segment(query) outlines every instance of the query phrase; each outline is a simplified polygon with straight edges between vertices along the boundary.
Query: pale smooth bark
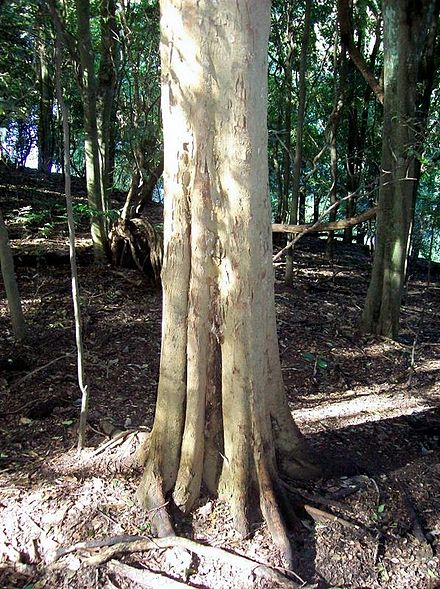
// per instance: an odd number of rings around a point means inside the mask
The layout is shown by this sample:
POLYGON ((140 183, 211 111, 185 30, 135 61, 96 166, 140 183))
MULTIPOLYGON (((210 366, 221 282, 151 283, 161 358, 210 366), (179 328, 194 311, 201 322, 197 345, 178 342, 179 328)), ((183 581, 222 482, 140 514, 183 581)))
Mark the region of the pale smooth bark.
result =
POLYGON ((179 0, 161 0, 162 109, 165 152, 165 198, 163 283, 164 291, 161 365, 154 427, 145 454, 145 471, 137 494, 143 506, 154 510, 153 525, 161 536, 173 531, 163 505, 166 494, 172 490, 174 503, 184 511, 189 511, 200 495, 202 484, 228 502, 236 528, 246 535, 253 505, 258 507, 275 539, 289 559, 290 548, 276 498, 283 492, 278 477, 307 478, 318 471, 308 460, 303 441, 292 419, 284 394, 276 335, 267 157, 267 44, 270 20, 270 1, 224 0, 220 9, 213 2, 188 0, 183 11, 179 0))

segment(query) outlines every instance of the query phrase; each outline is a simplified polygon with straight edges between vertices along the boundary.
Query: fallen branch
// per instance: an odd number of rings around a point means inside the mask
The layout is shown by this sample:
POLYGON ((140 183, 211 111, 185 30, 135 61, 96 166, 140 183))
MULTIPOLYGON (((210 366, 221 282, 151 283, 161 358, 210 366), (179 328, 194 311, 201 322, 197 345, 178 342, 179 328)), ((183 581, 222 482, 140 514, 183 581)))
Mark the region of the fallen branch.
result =
POLYGON ((432 553, 432 549, 430 546, 430 541, 424 530, 424 527, 411 498, 410 497, 406 487, 400 479, 396 477, 395 480, 407 513, 409 517, 414 537, 432 553))
MULTIPOLYGON (((340 230, 362 223, 374 217, 377 212, 377 207, 372 207, 359 215, 345 219, 340 220, 327 223, 322 223, 319 221, 313 224, 298 225, 280 224, 272 224, 272 231, 280 233, 293 233, 300 234, 314 232, 322 232, 340 230)), ((329 211, 327 209, 325 213, 326 215, 329 211)), ((339 200, 337 204, 341 204, 339 200)))
POLYGON ((166 575, 155 573, 147 569, 138 569, 122 563, 116 560, 111 560, 107 565, 111 572, 119 574, 133 581, 138 585, 142 587, 167 587, 167 589, 179 589, 192 587, 191 585, 174 579, 166 575))
POLYGON ((118 554, 141 552, 160 549, 165 549, 177 547, 184 549, 206 558, 220 560, 236 568, 252 573, 259 578, 271 581, 286 589, 313 589, 315 585, 308 585, 297 575, 291 572, 299 581, 294 581, 274 567, 270 566, 240 555, 229 552, 221 548, 208 546, 179 536, 170 536, 162 538, 152 539, 140 536, 115 536, 107 539, 95 540, 88 542, 82 542, 73 546, 57 550, 52 560, 56 560, 67 554, 77 551, 89 551, 107 547, 98 554, 91 556, 84 561, 85 566, 98 566, 112 559, 118 554))
MULTIPOLYGON (((66 353, 37 368, 30 372, 20 379, 10 385, 10 390, 18 386, 30 378, 37 373, 43 370, 53 364, 65 358, 71 357, 73 355, 70 353, 66 353)), ((17 412, 21 410, 20 408, 17 412)))
POLYGON ((136 535, 117 535, 110 537, 101 539, 97 539, 84 542, 80 542, 68 547, 62 547, 56 550, 52 556, 51 561, 53 563, 65 556, 74 552, 89 551, 105 547, 142 540, 146 540, 146 536, 136 535))
POLYGON ((377 207, 372 208, 359 215, 338 221, 333 221, 329 223, 321 223, 322 219, 331 211, 352 195, 351 194, 332 204, 329 208, 325 210, 316 222, 311 225, 290 225, 273 223, 272 230, 275 233, 297 233, 296 237, 274 256, 272 261, 275 262, 280 259, 282 255, 295 246, 299 239, 308 233, 316 231, 335 231, 339 229, 345 229, 353 226, 368 220, 375 216, 377 212, 377 207))
POLYGON ((315 520, 321 521, 324 520, 330 521, 338 523, 344 527, 355 529, 359 529, 358 525, 350 522, 340 517, 312 506, 305 504, 304 507, 305 511, 315 520))
POLYGON ((129 436, 135 437, 141 434, 147 435, 150 433, 145 429, 139 427, 139 428, 121 431, 116 430, 110 440, 104 442, 93 451, 90 456, 92 458, 97 456, 105 451, 111 449, 124 443, 129 436))

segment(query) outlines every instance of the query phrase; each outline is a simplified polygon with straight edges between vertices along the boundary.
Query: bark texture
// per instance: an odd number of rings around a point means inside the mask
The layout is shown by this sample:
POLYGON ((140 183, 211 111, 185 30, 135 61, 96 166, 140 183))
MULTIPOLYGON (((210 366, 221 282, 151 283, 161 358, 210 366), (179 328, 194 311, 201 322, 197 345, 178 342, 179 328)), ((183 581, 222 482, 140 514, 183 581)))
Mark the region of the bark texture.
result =
POLYGON ((377 217, 377 244, 370 283, 362 318, 362 326, 365 331, 388 337, 395 338, 398 332, 401 301, 405 275, 409 233, 413 215, 414 188, 417 183, 419 171, 416 154, 420 152, 420 136, 417 132, 417 86, 420 64, 433 22, 433 16, 438 10, 438 2, 431 0, 422 0, 416 4, 410 0, 385 0, 383 13, 384 27, 384 120, 381 168, 382 172, 379 197, 379 207, 377 217))
POLYGON ((164 498, 171 490, 174 503, 187 513, 201 494, 202 485, 228 501, 237 530, 246 535, 253 507, 263 515, 274 538, 289 558, 290 548, 278 506, 282 491, 278 477, 307 478, 318 471, 309 461, 299 430, 295 426, 284 395, 276 335, 267 160, 266 98, 267 92, 267 43, 270 19, 270 1, 225 0, 220 10, 213 2, 188 0, 183 10, 179 0, 161 0, 162 107, 165 153, 165 201, 163 287, 164 291, 161 364, 155 422, 145 456, 145 471, 137 494, 143 506, 154 511, 154 525, 159 535, 172 534, 172 525, 164 509, 164 498))

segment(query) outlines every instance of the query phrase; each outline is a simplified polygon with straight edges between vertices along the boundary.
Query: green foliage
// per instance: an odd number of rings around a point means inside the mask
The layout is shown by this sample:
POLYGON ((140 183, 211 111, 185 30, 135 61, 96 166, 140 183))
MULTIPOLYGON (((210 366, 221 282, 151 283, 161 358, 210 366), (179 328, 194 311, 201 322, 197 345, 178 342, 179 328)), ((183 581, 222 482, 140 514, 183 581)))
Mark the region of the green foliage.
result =
MULTIPOLYGON (((324 149, 322 156, 314 160, 327 142, 326 130, 334 104, 336 90, 340 91, 344 102, 336 137, 338 156, 337 197, 344 198, 350 190, 349 162, 356 161, 357 213, 375 204, 380 170, 382 111, 357 69, 352 65, 344 66, 337 33, 336 4, 318 0, 312 6, 312 26, 308 55, 306 118, 303 130, 303 152, 301 190, 306 198, 306 223, 328 208, 331 183, 329 151, 324 149), (353 132, 362 139, 353 146, 348 136, 353 132)), ((114 111, 116 122, 112 139, 115 153, 114 187, 127 191, 135 168, 146 181, 159 162, 162 149, 160 106, 159 13, 158 0, 139 0, 135 2, 117 3, 117 22, 119 49, 117 65, 118 77, 114 111)), ((39 96, 35 65, 38 39, 53 45, 50 21, 40 8, 45 4, 12 0, 2 5, 0 24, 2 51, 0 55, 0 122, 1 158, 21 165, 37 141, 38 108, 39 96)), ((293 166, 298 100, 298 75, 301 40, 304 23, 305 0, 273 0, 268 62, 269 192, 274 219, 280 211, 280 199, 291 199, 291 186, 283 184, 293 166), (286 147, 290 144, 290 164, 286 156, 286 147), (289 71, 292 75, 291 87, 287 87, 289 71), (287 129, 288 113, 291 126, 287 129)), ((433 97, 426 146, 417 156, 423 165, 416 209, 416 227, 420 232, 420 254, 440 260, 440 227, 438 155, 439 133, 437 124, 440 100, 437 80, 433 97)), ((66 58, 63 65, 63 90, 70 114, 72 172, 78 176, 85 177, 85 159, 82 103, 77 81, 76 67, 66 58)), ((380 23, 381 3, 377 0, 360 0, 353 4, 353 26, 355 42, 369 64, 380 23)), ((49 208, 21 214, 23 222, 45 234, 50 234, 54 223, 61 222, 62 212, 49 208)), ((90 25, 95 56, 95 73, 99 72, 101 49, 100 0, 90 0, 90 25)), ((70 0, 57 4, 73 41, 78 37, 76 3, 70 0)), ((381 47, 373 67, 376 77, 380 79, 383 61, 381 47)), ((93 212, 76 208, 77 222, 89 220, 93 212)), ((287 221, 289 202, 285 202, 281 221, 287 221)), ((338 210, 338 219, 346 215, 345 201, 338 210)), ((56 164, 60 167, 61 150, 57 149, 56 164)))
POLYGON ((146 178, 156 166, 162 153, 162 138, 160 112, 160 69, 159 46, 159 15, 158 2, 146 0, 128 5, 118 13, 121 38, 121 51, 120 82, 118 99, 117 118, 118 138, 116 142, 116 153, 118 172, 115 183, 119 188, 128 189, 134 165, 138 167, 146 178))
MULTIPOLYGON (((66 207, 63 202, 55 202, 51 198, 44 199, 40 199, 31 206, 25 206, 15 210, 13 217, 14 221, 23 225, 32 233, 35 233, 44 237, 50 237, 60 225, 67 225, 67 218, 66 207)), ((119 217, 119 210, 111 209, 102 214, 92 210, 86 202, 74 202, 73 207, 74 217, 75 223, 83 228, 88 227, 90 219, 97 216, 98 214, 103 215, 111 221, 119 217)))
POLYGON ((379 504, 376 509, 376 511, 372 514, 371 519, 376 522, 381 520, 385 511, 385 504, 379 504))
POLYGON ((2 50, 0 54, 0 126, 3 130, 1 140, 1 158, 18 164, 22 164, 35 141, 35 106, 38 98, 35 85, 34 54, 34 37, 35 7, 26 2, 19 0, 14 0, 4 4, 1 9, 0 28, 0 37, 2 41, 2 50))
POLYGON ((328 362, 324 357, 318 356, 314 354, 309 352, 306 352, 302 354, 303 358, 308 362, 313 362, 316 369, 317 368, 318 368, 322 370, 326 370, 328 367, 328 362))

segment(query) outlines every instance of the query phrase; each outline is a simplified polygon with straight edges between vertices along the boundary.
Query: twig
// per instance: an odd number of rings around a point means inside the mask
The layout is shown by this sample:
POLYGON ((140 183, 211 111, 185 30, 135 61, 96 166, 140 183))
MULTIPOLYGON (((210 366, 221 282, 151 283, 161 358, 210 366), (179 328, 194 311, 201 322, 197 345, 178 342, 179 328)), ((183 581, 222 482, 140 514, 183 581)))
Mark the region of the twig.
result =
MULTIPOLYGON (((37 373, 41 371, 62 359, 72 356, 72 353, 66 353, 37 368, 32 371, 11 385, 10 388, 11 389, 18 386, 24 382, 37 373)), ((20 409, 15 412, 21 411, 20 409)))
POLYGON ((105 547, 116 545, 120 545, 122 543, 128 543, 140 540, 146 541, 146 536, 136 535, 118 535, 101 539, 92 540, 85 542, 80 542, 68 547, 62 547, 56 550, 51 559, 52 564, 64 556, 71 553, 76 552, 95 550, 95 549, 105 547))
POLYGON ((424 531, 422 523, 419 517, 411 499, 404 484, 400 479, 396 477, 395 480, 400 492, 402 499, 411 522, 412 530, 416 539, 422 544, 426 544, 429 545, 430 543, 427 536, 424 531))
POLYGON ((323 519, 341 524, 342 526, 353 529, 359 529, 358 525, 350 522, 340 517, 312 506, 305 504, 304 507, 305 511, 315 520, 321 520, 323 519))

